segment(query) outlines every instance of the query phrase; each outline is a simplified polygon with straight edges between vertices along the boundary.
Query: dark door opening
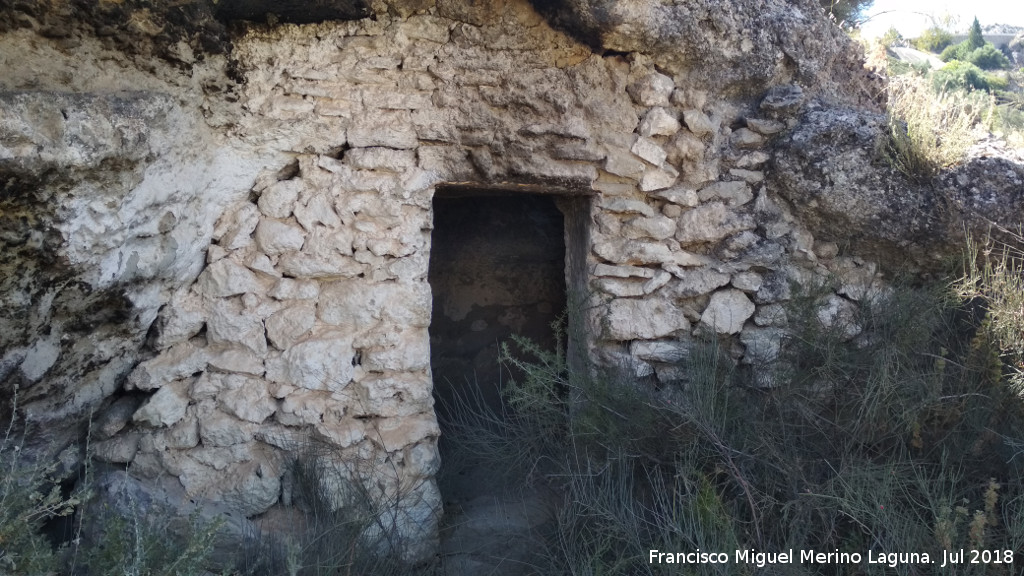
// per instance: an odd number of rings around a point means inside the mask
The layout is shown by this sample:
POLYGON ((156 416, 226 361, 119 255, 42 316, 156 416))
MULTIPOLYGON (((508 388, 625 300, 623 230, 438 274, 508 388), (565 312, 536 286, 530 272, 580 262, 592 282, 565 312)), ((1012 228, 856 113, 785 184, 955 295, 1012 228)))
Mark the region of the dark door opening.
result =
POLYGON ((433 292, 433 314, 430 328, 431 362, 438 415, 444 428, 455 397, 478 399, 494 410, 502 407, 500 388, 503 379, 509 376, 499 365, 499 346, 515 334, 530 339, 548 350, 557 346, 551 325, 566 309, 566 268, 565 223, 553 197, 540 195, 497 195, 462 191, 446 194, 442 188, 435 197, 429 281, 433 292))
MULTIPOLYGON (((545 492, 529 483, 526 474, 505 457, 504 447, 492 452, 488 438, 500 437, 509 413, 500 393, 510 378, 522 377, 499 365, 500 345, 518 334, 551 351, 558 345, 551 325, 566 311, 567 293, 582 293, 586 280, 590 203, 585 191, 561 190, 556 194, 529 194, 518 185, 511 185, 512 193, 455 185, 439 188, 434 199, 434 219, 429 275, 433 296, 433 312, 430 333, 435 408, 442 431, 440 442, 442 467, 437 479, 444 500, 445 520, 442 526, 440 555, 447 573, 485 573, 497 576, 524 575, 523 568, 544 562, 533 538, 549 529, 554 514, 545 492)), ((584 357, 584 338, 571 336, 565 345, 571 367, 584 357)), ((579 325, 579 315, 569 315, 568 325, 579 325)))

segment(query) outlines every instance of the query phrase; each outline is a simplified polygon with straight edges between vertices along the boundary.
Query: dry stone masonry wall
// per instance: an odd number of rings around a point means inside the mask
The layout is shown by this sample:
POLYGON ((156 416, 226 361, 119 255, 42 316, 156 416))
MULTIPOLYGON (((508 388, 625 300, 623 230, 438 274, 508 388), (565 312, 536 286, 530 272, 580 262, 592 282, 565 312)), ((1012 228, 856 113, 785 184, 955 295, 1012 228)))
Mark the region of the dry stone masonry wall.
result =
POLYGON ((736 336, 736 356, 747 363, 769 363, 782 345, 790 283, 844 273, 851 282, 830 300, 829 319, 841 321, 875 280, 872 265, 838 257, 835 244, 817 244, 763 183, 769 141, 792 126, 804 99, 800 86, 778 86, 755 107, 715 99, 707 90, 661 73, 643 54, 601 57, 549 28, 536 14, 522 5, 481 26, 431 14, 255 31, 237 41, 235 53, 246 76, 240 137, 290 153, 292 162, 258 178, 249 198, 228 208, 215 227, 205 269, 191 288, 177 292, 158 323, 157 355, 131 372, 126 388, 153 393, 132 416, 133 427, 96 447, 98 455, 146 477, 175 476, 189 495, 240 505, 244 515, 263 514, 282 497, 282 457, 306 431, 375 471, 393 470, 386 492, 404 494, 408 518, 399 529, 412 540, 430 535, 440 502, 432 479, 438 468, 429 358, 430 288, 428 284, 432 194, 438 184, 470 181, 484 186, 516 182, 593 190, 589 262, 594 311, 588 319, 594 359, 667 381, 683 378, 676 367, 696 338, 736 336))
MULTIPOLYGON (((118 154, 151 162, 150 173, 117 168, 135 179, 117 188, 122 197, 83 199, 79 226, 70 214, 56 243, 70 262, 100 262, 92 287, 126 287, 139 316, 122 363, 107 362, 92 405, 106 406, 94 421, 94 455, 147 481, 250 516, 273 513, 292 502, 287 459, 309 441, 325 443, 343 457, 324 476, 325 487, 342 506, 353 489, 399 504, 383 524, 404 540, 406 558, 424 558, 432 551, 442 505, 434 479, 440 465, 430 366, 431 290, 427 280, 431 255, 432 199, 438 186, 454 184, 590 196, 586 237, 569 239, 586 247, 586 285, 566 281, 585 300, 586 347, 595 363, 623 367, 664 383, 686 379, 678 365, 699 338, 729 342, 736 360, 756 367, 772 362, 786 341, 785 307, 793 286, 838 283, 817 317, 856 336, 855 303, 883 286, 875 264, 843 254, 835 241, 816 241, 765 177, 776 141, 794 128, 811 99, 782 57, 771 57, 785 72, 760 71, 751 87, 716 86, 707 72, 641 51, 601 53, 551 27, 526 1, 483 3, 430 2, 409 11, 377 6, 375 17, 348 22, 251 27, 232 41, 240 82, 230 90, 232 106, 202 104, 207 126, 193 129, 198 152, 225 151, 212 161, 187 155, 180 121, 161 123, 139 112, 153 135, 166 123, 167 139, 141 140, 118 154), (144 338, 153 354, 134 367, 144 338), (120 386, 119 400, 102 403, 120 386), (120 220, 104 223, 105 210, 120 220)), ((56 363, 77 361, 44 337, 3 358, 28 381, 39 381, 56 363)), ((180 97, 163 105, 175 115, 193 89, 187 84, 166 88, 180 97)), ((785 21, 820 26, 818 16, 795 12, 785 21)), ((752 39, 740 35, 735 54, 755 49, 752 39)), ((7 117, 26 117, 15 97, 7 117)), ((118 128, 123 147, 134 131, 118 128)))

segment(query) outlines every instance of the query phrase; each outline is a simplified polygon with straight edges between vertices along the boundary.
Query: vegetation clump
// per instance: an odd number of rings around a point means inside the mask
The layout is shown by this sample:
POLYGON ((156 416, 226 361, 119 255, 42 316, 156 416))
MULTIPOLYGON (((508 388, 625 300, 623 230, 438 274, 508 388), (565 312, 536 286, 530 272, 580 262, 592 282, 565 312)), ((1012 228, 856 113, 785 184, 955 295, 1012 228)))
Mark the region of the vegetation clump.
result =
POLYGON ((952 35, 945 27, 933 26, 912 42, 920 49, 940 53, 945 65, 933 70, 930 65, 901 62, 891 52, 888 59, 890 135, 882 150, 889 163, 914 180, 929 181, 942 170, 955 165, 964 158, 967 150, 987 132, 992 132, 1017 146, 1024 142, 1024 106, 1019 87, 1024 79, 1019 72, 1008 70, 1010 63, 1006 55, 984 39, 979 22, 975 19, 966 40, 951 45, 952 35))
POLYGON ((932 78, 935 89, 939 92, 948 92, 954 90, 987 90, 991 88, 990 78, 973 63, 957 60, 953 60, 939 70, 935 72, 932 78))
POLYGON ((110 482, 95 481, 89 463, 78 486, 68 495, 55 474, 56 464, 43 465, 23 459, 21 446, 12 434, 14 421, 0 440, 0 576, 213 576, 323 576, 341 574, 380 575, 428 573, 429 565, 418 572, 395 554, 402 543, 394 538, 394 527, 405 501, 417 486, 401 486, 385 493, 385 498, 354 477, 370 477, 376 482, 395 477, 396 471, 384 464, 345 457, 322 443, 312 442, 296 447, 289 469, 291 514, 285 524, 267 532, 258 527, 246 534, 227 533, 225 517, 204 515, 199 508, 187 518, 153 500, 132 495, 129 475, 122 470, 104 478, 110 482), (47 528, 54 519, 67 519, 64 535, 47 528), (223 552, 230 545, 240 550, 237 556, 223 552), (110 497, 101 502, 95 496, 101 492, 110 497))
POLYGON ((952 44, 953 35, 948 31, 936 25, 926 30, 913 42, 918 49, 939 54, 941 60, 949 64, 937 72, 935 82, 938 90, 959 89, 994 91, 1007 89, 1007 84, 1003 78, 990 72, 1009 69, 1011 65, 1007 55, 992 44, 984 40, 979 21, 975 18, 965 40, 957 44, 952 44))
POLYGON ((1000 70, 1009 68, 1010 64, 1009 60, 1003 53, 990 43, 986 44, 970 52, 967 57, 967 61, 984 70, 1000 70))
MULTIPOLYGON (((42 532, 45 523, 54 518, 71 516, 84 495, 81 491, 66 497, 54 476, 56 465, 32 462, 22 456, 22 446, 12 434, 14 422, 13 418, 4 436, 0 441, 0 574, 54 574, 60 562, 52 544, 42 532)), ((12 404, 17 405, 17 392, 12 404)))
POLYGON ((985 70, 1000 70, 1009 68, 1010 64, 1008 58, 992 44, 986 43, 979 47, 973 49, 966 40, 965 42, 949 46, 942 51, 940 57, 943 61, 951 63, 962 62, 971 64, 985 70))
POLYGON ((948 46, 952 45, 953 36, 951 32, 939 26, 933 26, 924 30, 919 37, 914 40, 913 44, 919 50, 936 53, 940 53, 948 46))
POLYGON ((923 80, 910 76, 890 80, 889 123, 889 136, 881 150, 892 166, 911 179, 917 181, 929 181, 942 170, 955 165, 963 159, 969 146, 977 139, 976 131, 981 118, 976 100, 958 92, 942 92, 937 95, 923 80))
POLYGON ((820 4, 830 18, 844 28, 854 28, 861 24, 859 20, 863 14, 874 2, 874 0, 819 0, 820 4))
MULTIPOLYGON (((153 510, 147 511, 129 503, 128 509, 119 511, 90 509, 95 496, 88 472, 85 480, 68 494, 56 476, 56 464, 34 462, 22 457, 22 446, 12 434, 14 417, 0 444, 0 575, 36 576, 73 575, 182 576, 199 576, 207 573, 207 566, 221 522, 205 520, 195 513, 176 535, 167 529, 175 520, 174 516, 153 510), (62 536, 47 530, 47 524, 60 519, 72 520, 64 523, 73 533, 62 536), (94 513, 101 522, 92 522, 98 528, 95 533, 83 534, 85 515, 94 513)), ((16 414, 16 396, 12 404, 12 414, 16 414)))
MULTIPOLYGON (((536 569, 539 574, 669 574, 677 567, 649 562, 649 551, 727 551, 728 565, 704 565, 692 574, 754 575, 757 565, 734 561, 734 551, 826 550, 861 555, 858 564, 782 565, 784 575, 884 574, 890 567, 867 564, 867 554, 909 550, 928 555, 935 563, 902 567, 897 573, 939 575, 944 552, 972 548, 1019 552, 1024 544, 1024 415, 1019 352, 1024 335, 1012 311, 1024 293, 1019 263, 971 267, 952 291, 946 286, 903 286, 866 297, 855 319, 860 335, 850 338, 849 326, 824 326, 816 313, 829 289, 802 291, 789 306, 791 328, 776 368, 744 368, 714 341, 694 346, 679 366, 683 380, 656 386, 627 371, 581 374, 569 368, 564 355, 519 342, 531 359, 506 351, 504 358, 524 374, 506 386, 512 409, 483 419, 503 424, 479 430, 480 417, 465 417, 461 434, 472 439, 474 450, 508 466, 507 454, 518 453, 521 478, 543 483, 559 494, 555 528, 543 538, 548 565, 536 569), (751 370, 771 370, 769 379, 751 370)), ((964 565, 959 574, 1011 575, 1016 564, 964 565)))
POLYGON ((80 540, 74 553, 74 564, 80 564, 82 573, 92 575, 121 574, 135 576, 198 576, 206 573, 223 520, 204 520, 198 511, 192 513, 178 530, 173 529, 177 519, 173 513, 158 510, 146 511, 132 505, 124 515, 107 510, 102 516, 99 538, 92 534, 87 544, 83 545, 80 540))
POLYGON ((342 574, 374 576, 426 574, 431 567, 411 567, 399 557, 402 541, 395 536, 394 523, 417 486, 407 486, 381 492, 370 485, 396 479, 397 470, 373 458, 361 459, 341 454, 339 449, 313 438, 293 447, 287 473, 289 492, 288 520, 267 530, 257 522, 245 539, 245 543, 231 574, 239 576, 324 576, 342 574))

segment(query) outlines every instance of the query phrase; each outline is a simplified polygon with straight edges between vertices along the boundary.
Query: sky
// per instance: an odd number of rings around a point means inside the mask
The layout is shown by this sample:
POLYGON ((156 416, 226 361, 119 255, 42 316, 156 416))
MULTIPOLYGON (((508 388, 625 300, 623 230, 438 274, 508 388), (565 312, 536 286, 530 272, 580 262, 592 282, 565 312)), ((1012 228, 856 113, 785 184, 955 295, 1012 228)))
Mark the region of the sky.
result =
POLYGON ((862 26, 862 33, 867 36, 881 36, 892 26, 896 27, 904 37, 910 38, 915 37, 923 30, 932 24, 927 15, 941 16, 947 13, 959 17, 958 30, 966 30, 976 16, 982 25, 999 23, 1024 26, 1024 1, 1018 0, 875 0, 874 4, 866 13, 867 17, 874 16, 862 26))

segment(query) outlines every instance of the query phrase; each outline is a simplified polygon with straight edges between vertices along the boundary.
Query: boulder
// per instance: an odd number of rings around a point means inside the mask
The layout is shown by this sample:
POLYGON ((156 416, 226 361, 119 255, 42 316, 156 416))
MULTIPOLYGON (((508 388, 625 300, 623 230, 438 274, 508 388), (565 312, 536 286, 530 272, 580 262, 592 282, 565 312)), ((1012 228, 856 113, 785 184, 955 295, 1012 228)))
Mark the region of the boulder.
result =
POLYGON ((683 120, 690 132, 698 137, 709 136, 717 132, 719 127, 709 116, 700 110, 688 109, 683 112, 683 120))
POLYGON ((669 301, 655 298, 646 299, 615 299, 608 306, 604 335, 607 339, 622 341, 641 339, 649 340, 664 337, 678 331, 689 331, 690 325, 682 311, 669 301))
POLYGON ((173 425, 183 418, 189 403, 188 388, 192 382, 180 380, 162 387, 155 393, 137 410, 133 416, 134 421, 153 427, 165 427, 173 425))
POLYGON ((745 204, 753 199, 753 194, 748 184, 741 181, 730 181, 728 182, 717 182, 704 187, 698 191, 698 197, 701 202, 709 202, 713 200, 718 200, 723 202, 730 207, 735 207, 745 204))
POLYGON ((265 254, 272 257, 288 252, 301 250, 305 241, 305 234, 301 228, 293 226, 279 220, 268 218, 262 218, 255 230, 255 239, 258 247, 265 254))
POLYGON ((306 340, 292 346, 279 357, 268 361, 267 378, 273 381, 289 383, 308 390, 341 390, 351 381, 353 374, 353 361, 355 353, 352 347, 352 335, 344 332, 321 334, 316 338, 306 340))
POLYGON ((755 312, 755 305, 742 291, 734 289, 728 289, 716 292, 712 295, 710 301, 701 318, 701 326, 719 334, 735 334, 741 331, 744 324, 755 312))
POLYGON ((627 91, 638 105, 650 107, 654 106, 663 107, 669 105, 669 98, 674 88, 674 82, 670 77, 656 72, 644 76, 627 86, 627 91))
POLYGON ((257 293, 262 292, 263 288, 261 283, 253 272, 244 266, 229 259, 223 259, 215 262, 205 269, 197 282, 197 289, 200 294, 213 298, 222 298, 247 293, 257 293))
POLYGON ((641 136, 649 137, 654 136, 672 136, 680 130, 681 126, 679 120, 660 106, 651 108, 642 121, 638 129, 641 136))
POLYGON ((265 322, 267 339, 276 347, 281 350, 286 350, 312 329, 316 320, 316 307, 311 303, 299 303, 283 309, 270 316, 265 322))
POLYGON ((702 242, 713 242, 721 240, 740 231, 753 229, 756 224, 751 216, 738 213, 728 208, 721 202, 712 202, 697 207, 682 214, 678 220, 675 238, 682 244, 688 244, 702 242))
POLYGON ((258 201, 258 207, 263 214, 270 218, 282 219, 287 218, 292 214, 300 194, 304 189, 304 182, 298 178, 274 183, 262 191, 258 201))
POLYGON ((888 269, 905 269, 908 262, 919 270, 939 270, 949 256, 960 254, 966 244, 965 233, 984 238, 994 228, 1014 229, 1024 208, 1024 163, 1018 154, 1000 146, 976 147, 960 165, 941 172, 933 182, 912 181, 880 158, 878 149, 886 137, 887 123, 884 116, 853 109, 835 108, 809 111, 798 126, 781 140, 772 162, 770 187, 790 202, 796 216, 822 242, 839 242, 857 246, 858 254, 875 260, 888 269))

